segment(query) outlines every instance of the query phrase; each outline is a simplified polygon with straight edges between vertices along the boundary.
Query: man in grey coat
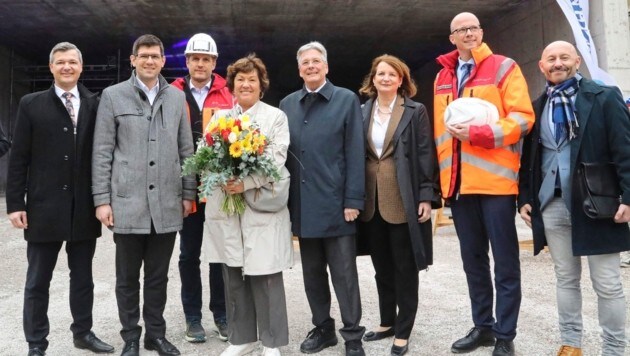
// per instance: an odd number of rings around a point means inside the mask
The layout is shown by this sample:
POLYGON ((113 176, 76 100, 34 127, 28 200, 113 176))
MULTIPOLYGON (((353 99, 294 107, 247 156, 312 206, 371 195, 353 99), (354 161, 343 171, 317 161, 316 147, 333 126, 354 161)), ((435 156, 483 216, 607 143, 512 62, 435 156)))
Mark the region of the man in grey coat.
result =
POLYGON ((285 97, 279 106, 288 116, 291 144, 286 165, 291 174, 289 205, 293 234, 299 237, 304 281, 307 298, 313 315, 312 321, 315 326, 299 349, 304 353, 316 353, 327 347, 336 345, 335 323, 330 314, 331 297, 327 270, 328 266, 339 304, 343 325, 339 332, 346 342, 346 355, 357 356, 365 355, 361 342, 365 328, 359 325, 361 317, 361 307, 356 264, 355 221, 364 206, 365 174, 365 153, 361 111, 358 97, 349 90, 335 86, 325 79, 328 72, 327 53, 321 42, 311 42, 301 47, 297 53, 299 73, 305 84, 303 88, 285 97))
POLYGON ((183 218, 191 211, 196 192, 195 177, 181 177, 181 163, 193 153, 192 132, 187 118, 184 93, 166 83, 160 72, 165 63, 163 43, 154 35, 143 35, 134 42, 131 63, 135 68, 130 79, 104 90, 98 111, 94 138, 92 188, 97 218, 114 232, 116 247, 116 295, 122 328, 121 335, 125 343, 122 356, 134 356, 139 354, 139 341, 142 330, 138 323, 139 319, 140 269, 144 262, 144 297, 143 316, 146 329, 144 343, 145 349, 158 351, 159 355, 179 355, 177 348, 164 338, 166 326, 163 316, 166 299, 168 269, 177 231, 182 230, 183 218))

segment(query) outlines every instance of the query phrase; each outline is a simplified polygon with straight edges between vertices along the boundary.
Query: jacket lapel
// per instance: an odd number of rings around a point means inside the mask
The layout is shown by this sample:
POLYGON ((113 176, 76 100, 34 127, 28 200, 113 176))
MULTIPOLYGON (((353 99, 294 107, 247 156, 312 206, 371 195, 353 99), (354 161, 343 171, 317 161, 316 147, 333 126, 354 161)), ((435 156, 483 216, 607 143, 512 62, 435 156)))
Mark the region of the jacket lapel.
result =
POLYGON ((391 116, 386 133, 383 146, 384 148, 382 153, 381 158, 387 157, 393 153, 393 145, 391 145, 394 134, 398 127, 403 115, 404 109, 404 99, 398 95, 395 100, 396 101, 393 108, 391 116))
POLYGON ((376 150, 371 139, 371 129, 373 121, 374 99, 370 99, 362 106, 363 122, 364 135, 367 146, 367 153, 377 158, 376 150))
POLYGON ((580 150, 583 136, 583 133, 590 118, 595 96, 601 89, 585 79, 580 80, 580 85, 575 103, 577 120, 579 127, 577 136, 571 143, 571 165, 572 173, 577 160, 577 156, 580 150))

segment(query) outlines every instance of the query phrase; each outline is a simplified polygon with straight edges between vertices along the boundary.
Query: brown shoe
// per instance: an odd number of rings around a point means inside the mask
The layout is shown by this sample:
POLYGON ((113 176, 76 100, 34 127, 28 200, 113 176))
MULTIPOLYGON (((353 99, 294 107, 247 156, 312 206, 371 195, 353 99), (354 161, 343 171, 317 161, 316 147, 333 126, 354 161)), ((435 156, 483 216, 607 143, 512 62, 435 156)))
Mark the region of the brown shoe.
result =
POLYGON ((562 345, 558 352, 557 356, 582 356, 582 353, 581 348, 577 348, 566 345, 562 345))

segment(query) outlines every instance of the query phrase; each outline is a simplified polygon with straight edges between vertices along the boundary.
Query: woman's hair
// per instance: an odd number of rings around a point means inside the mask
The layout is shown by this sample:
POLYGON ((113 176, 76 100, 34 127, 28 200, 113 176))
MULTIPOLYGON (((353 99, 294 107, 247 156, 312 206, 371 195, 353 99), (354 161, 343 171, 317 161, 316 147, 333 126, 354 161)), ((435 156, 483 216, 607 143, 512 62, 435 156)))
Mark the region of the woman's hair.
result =
POLYGON ((256 70, 260 83, 261 97, 269 87, 269 80, 266 67, 260 58, 258 58, 254 52, 236 61, 228 66, 227 71, 227 85, 231 93, 234 89, 234 79, 238 73, 249 73, 256 70))
POLYGON ((358 90, 362 94, 374 98, 378 95, 377 91, 373 83, 373 79, 376 74, 377 66, 382 62, 391 66, 398 74, 402 79, 401 85, 398 89, 398 93, 402 96, 406 96, 411 97, 415 96, 417 92, 417 88, 414 82, 411 78, 409 67, 400 59, 394 56, 386 54, 383 54, 373 60, 370 72, 363 80, 362 87, 358 90))

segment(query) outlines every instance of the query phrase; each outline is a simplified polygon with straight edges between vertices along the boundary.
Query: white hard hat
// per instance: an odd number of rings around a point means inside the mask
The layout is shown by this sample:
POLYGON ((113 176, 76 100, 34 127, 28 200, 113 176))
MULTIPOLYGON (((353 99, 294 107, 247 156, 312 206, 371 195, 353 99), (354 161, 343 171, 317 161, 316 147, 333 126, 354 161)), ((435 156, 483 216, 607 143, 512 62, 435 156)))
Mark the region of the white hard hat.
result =
POLYGON ((473 97, 463 97, 455 100, 448 105, 444 113, 444 123, 451 125, 465 123, 478 126, 495 123, 499 120, 499 115, 497 107, 493 104, 485 100, 473 97))
POLYGON ((213 56, 218 57, 218 53, 216 44, 210 35, 202 33, 198 33, 191 37, 187 44, 185 52, 186 55, 191 54, 207 54, 213 56))

